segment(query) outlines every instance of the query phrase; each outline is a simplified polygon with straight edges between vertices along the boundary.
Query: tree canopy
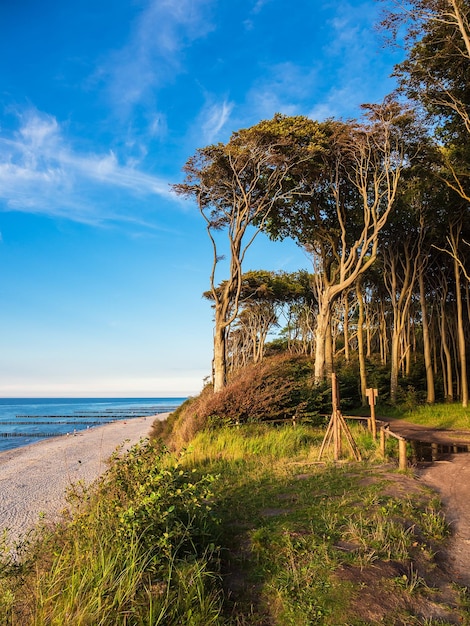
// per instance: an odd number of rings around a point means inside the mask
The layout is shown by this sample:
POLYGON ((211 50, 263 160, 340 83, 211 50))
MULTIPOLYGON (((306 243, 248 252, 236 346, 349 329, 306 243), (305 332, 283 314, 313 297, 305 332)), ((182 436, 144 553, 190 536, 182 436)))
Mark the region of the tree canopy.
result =
POLYGON ((404 35, 406 58, 396 69, 400 89, 380 104, 363 105, 363 116, 356 120, 329 119, 319 123, 306 117, 278 115, 233 133, 228 142, 202 147, 186 162, 184 183, 173 186, 177 193, 196 200, 212 245, 213 259, 209 290, 205 294, 213 304, 215 322, 213 383, 215 392, 223 389, 228 371, 263 359, 268 339, 275 332, 286 350, 312 356, 313 381, 320 386, 337 363, 357 361, 360 395, 363 400, 366 388, 381 368, 388 373, 388 390, 380 392, 396 403, 406 384, 411 388, 415 381, 429 403, 440 397, 468 402, 467 354, 470 337, 469 277, 470 273, 470 102, 469 79, 470 53, 469 0, 390 0, 391 7, 381 25, 397 39, 404 35), (261 231, 277 241, 289 237, 308 253, 312 265, 290 274, 262 269, 243 270, 246 253, 261 231))

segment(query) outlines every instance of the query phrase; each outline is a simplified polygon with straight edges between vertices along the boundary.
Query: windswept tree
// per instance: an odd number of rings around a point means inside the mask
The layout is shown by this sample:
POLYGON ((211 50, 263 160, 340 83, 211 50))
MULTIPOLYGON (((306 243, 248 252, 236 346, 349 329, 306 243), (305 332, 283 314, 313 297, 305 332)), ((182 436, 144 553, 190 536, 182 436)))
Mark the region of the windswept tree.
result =
POLYGON ((220 391, 226 384, 227 360, 226 344, 228 328, 237 316, 242 284, 242 265, 247 251, 264 225, 273 208, 283 206, 300 187, 306 172, 318 167, 319 158, 324 148, 324 137, 318 123, 304 117, 289 117, 277 115, 272 120, 264 121, 252 127, 234 133, 226 144, 221 143, 200 149, 189 159, 183 169, 186 175, 184 182, 173 186, 177 193, 196 200, 212 245, 213 259, 210 281, 215 317, 213 374, 214 392, 220 391), (218 271, 222 266, 228 275, 222 282, 218 271), (222 230, 228 236, 224 246, 220 235, 222 230), (223 284, 223 288, 218 289, 217 284, 223 284))
POLYGON ((430 121, 430 126, 435 135, 442 163, 441 177, 465 200, 470 201, 470 151, 469 147, 470 121, 470 0, 386 0, 389 8, 381 25, 396 39, 402 38, 406 52, 406 59, 396 67, 395 73, 399 79, 400 89, 426 112, 430 121))
POLYGON ((327 139, 327 149, 322 152, 322 168, 312 172, 310 177, 303 177, 291 204, 276 205, 266 221, 265 228, 273 238, 292 237, 311 254, 313 260, 314 292, 318 305, 315 335, 315 379, 317 383, 323 382, 331 338, 331 317, 333 304, 376 260, 379 233, 385 225, 396 198, 401 174, 416 146, 416 139, 412 116, 391 99, 382 104, 366 107, 366 118, 360 122, 342 122, 329 120, 321 125, 327 139))
MULTIPOLYGON (((279 321, 284 315, 289 319, 293 307, 306 306, 312 308, 312 293, 308 274, 305 270, 293 273, 262 270, 257 270, 244 273, 239 302, 239 314, 230 328, 230 357, 231 367, 235 368, 245 365, 250 361, 256 364, 263 359, 266 340, 271 330, 279 325, 279 321)), ((212 300, 212 292, 205 292, 205 296, 212 300)))
POLYGON ((383 25, 395 39, 403 35, 407 58, 395 68, 401 90, 427 113, 431 130, 436 141, 436 152, 440 158, 440 167, 434 171, 449 187, 464 200, 465 206, 460 216, 449 216, 447 227, 447 252, 453 258, 458 312, 458 329, 461 377, 461 399, 464 406, 468 406, 468 385, 466 367, 466 339, 464 331, 460 284, 462 269, 467 276, 470 272, 463 261, 460 237, 461 226, 468 218, 468 204, 470 198, 470 0, 408 0, 404 2, 392 0, 383 25))

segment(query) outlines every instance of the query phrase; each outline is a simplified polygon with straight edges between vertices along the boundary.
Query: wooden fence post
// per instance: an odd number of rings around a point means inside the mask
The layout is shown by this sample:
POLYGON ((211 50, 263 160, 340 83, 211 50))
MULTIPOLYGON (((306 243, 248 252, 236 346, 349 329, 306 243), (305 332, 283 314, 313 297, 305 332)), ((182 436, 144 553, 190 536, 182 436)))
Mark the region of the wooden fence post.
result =
POLYGON ((380 430, 380 453, 383 459, 385 459, 386 453, 386 436, 385 429, 382 427, 380 430))
POLYGON ((405 439, 400 438, 399 441, 399 469, 402 470, 406 470, 407 468, 407 458, 406 451, 407 447, 406 445, 407 443, 405 439))
POLYGON ((370 417, 370 421, 373 439, 375 440, 377 436, 375 409, 376 400, 378 395, 378 389, 374 388, 367 388, 366 391, 366 396, 368 400, 370 407, 371 416, 370 417))
POLYGON ((336 374, 332 372, 332 414, 318 456, 318 460, 320 460, 326 447, 332 442, 333 444, 333 455, 335 462, 340 459, 342 452, 342 435, 344 435, 351 451, 356 461, 361 461, 362 459, 360 452, 355 442, 351 432, 344 418, 341 413, 340 408, 339 388, 336 374))

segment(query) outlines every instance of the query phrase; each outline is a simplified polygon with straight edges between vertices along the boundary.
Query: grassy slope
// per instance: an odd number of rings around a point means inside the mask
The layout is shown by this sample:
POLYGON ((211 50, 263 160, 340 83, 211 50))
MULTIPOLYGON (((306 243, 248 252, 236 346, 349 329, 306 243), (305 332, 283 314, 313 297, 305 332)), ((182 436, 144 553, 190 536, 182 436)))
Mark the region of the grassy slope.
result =
MULTIPOLYGON (((326 454, 326 463, 316 462, 325 430, 321 413, 328 413, 329 389, 313 389, 311 360, 301 356, 281 355, 240 373, 222 393, 214 395, 210 389, 183 405, 166 423, 156 422, 156 435, 163 437, 172 453, 157 444, 134 448, 123 460, 116 460, 95 490, 84 490, 78 485, 69 495, 75 514, 55 529, 45 529, 21 550, 24 559, 20 563, 5 551, 0 562, 0 624, 8 626, 48 625, 99 626, 308 626, 318 623, 325 626, 470 624, 467 593, 452 585, 440 567, 439 558, 449 531, 434 495, 410 475, 396 472, 396 465, 379 460, 375 443, 359 424, 352 427, 365 462, 333 464, 326 454), (277 427, 261 423, 265 419, 290 419, 308 417, 311 425, 277 427)), ((466 427, 468 418, 459 406, 400 412, 404 419, 457 428, 466 427)), ((347 387, 342 387, 342 399, 347 398, 347 387)))
POLYGON ((255 626, 361 625, 370 624, 410 625, 470 623, 465 592, 454 587, 441 571, 437 557, 448 533, 437 499, 409 475, 397 473, 393 465, 376 464, 376 447, 362 429, 354 433, 367 462, 338 465, 315 463, 324 431, 311 427, 248 426, 200 431, 183 454, 176 456, 151 448, 135 449, 126 461, 116 464, 96 495, 78 493, 76 518, 38 544, 22 566, 13 566, 6 558, 0 573, 0 624, 85 624, 117 626, 135 624, 255 626))
POLYGON ((419 424, 437 428, 448 429, 470 430, 470 410, 458 404, 445 404, 440 404, 421 406, 410 408, 378 406, 376 414, 385 417, 393 417, 419 424))
POLYGON ((218 511, 222 520, 221 543, 226 602, 224 608, 228 623, 249 625, 368 624, 435 624, 468 623, 468 615, 459 595, 440 570, 435 557, 447 534, 447 529, 434 494, 420 486, 412 477, 395 472, 393 467, 373 463, 376 450, 371 441, 359 430, 355 435, 370 462, 338 466, 315 464, 322 433, 313 429, 278 429, 256 426, 230 432, 226 429, 197 436, 187 457, 188 464, 203 465, 220 475, 217 491, 218 511))

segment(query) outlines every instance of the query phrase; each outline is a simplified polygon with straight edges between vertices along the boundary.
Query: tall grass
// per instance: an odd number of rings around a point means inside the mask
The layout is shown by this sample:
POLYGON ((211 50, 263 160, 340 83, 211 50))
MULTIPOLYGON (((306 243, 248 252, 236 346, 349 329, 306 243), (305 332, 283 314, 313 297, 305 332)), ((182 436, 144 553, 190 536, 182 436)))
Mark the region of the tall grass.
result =
MULTIPOLYGON (((423 612, 421 594, 430 595, 430 605, 447 602, 448 596, 439 598, 426 582, 427 570, 436 574, 435 553, 448 532, 438 504, 426 490, 406 497, 386 493, 390 482, 384 469, 372 464, 337 465, 315 463, 324 431, 306 426, 249 425, 208 429, 197 434, 188 450, 177 456, 156 445, 134 447, 124 458, 116 458, 104 479, 91 489, 74 488, 69 495, 75 515, 43 536, 19 564, 5 558, 0 573, 0 624, 7 626, 292 626, 382 623, 422 623, 407 621, 414 604, 423 612), (389 562, 394 605, 385 607, 376 602, 377 622, 368 620, 371 599, 387 588, 379 574, 389 562), (367 584, 368 596, 363 606, 358 600, 367 584), (404 585, 404 571, 411 582, 404 585)), ((375 446, 366 430, 352 426, 365 456, 374 457, 375 446)), ((469 615, 454 602, 454 614, 462 621, 469 615)), ((419 614, 422 621, 431 616, 431 611, 419 614)), ((399 475, 401 481, 412 483, 411 477, 399 475)))
POLYGON ((391 407, 381 406, 377 408, 377 415, 402 419, 414 423, 437 428, 452 429, 470 429, 470 415, 469 410, 460 404, 452 403, 441 403, 443 404, 425 405, 418 406, 411 409, 406 409, 398 407, 391 407))
POLYGON ((194 464, 222 459, 232 461, 253 457, 264 458, 286 458, 308 457, 313 451, 317 451, 317 446, 322 442, 323 432, 319 429, 299 425, 295 427, 290 426, 278 427, 266 424, 250 424, 246 425, 205 430, 197 434, 186 451, 187 460, 194 464))
POLYGON ((124 459, 116 459, 106 477, 93 489, 77 489, 70 493, 70 502, 76 508, 73 518, 45 535, 39 543, 31 548, 30 556, 21 567, 4 558, 3 578, 0 571, 0 623, 13 626, 34 625, 114 626, 154 624, 175 625, 185 623, 201 626, 216 623, 221 609, 216 548, 213 543, 216 536, 216 528, 210 505, 212 477, 183 469, 177 458, 160 449, 150 446, 135 446, 124 459))

